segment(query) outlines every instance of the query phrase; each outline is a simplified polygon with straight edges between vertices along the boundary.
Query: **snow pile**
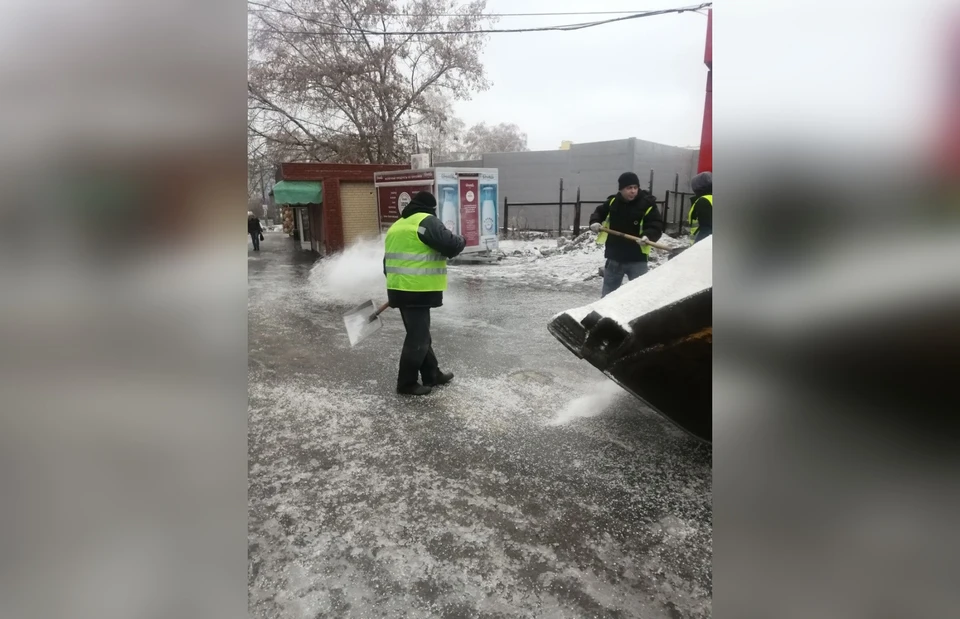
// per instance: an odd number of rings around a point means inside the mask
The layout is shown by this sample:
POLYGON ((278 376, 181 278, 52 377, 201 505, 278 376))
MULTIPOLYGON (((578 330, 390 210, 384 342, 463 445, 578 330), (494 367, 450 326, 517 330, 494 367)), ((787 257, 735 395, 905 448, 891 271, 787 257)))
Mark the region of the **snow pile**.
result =
MULTIPOLYGON (((542 283, 570 285, 597 280, 601 277, 600 270, 605 261, 603 247, 596 244, 596 235, 588 231, 573 239, 569 238, 529 240, 500 240, 499 247, 502 258, 497 267, 456 267, 456 275, 470 279, 495 279, 538 282, 542 283)), ((648 264, 652 270, 668 260, 668 252, 652 248, 648 264)), ((687 242, 663 234, 660 243, 683 248, 687 242)))
POLYGON ((506 240, 499 243, 500 252, 507 257, 528 257, 541 258, 573 253, 595 253, 603 249, 595 242, 596 236, 589 232, 584 232, 572 240, 565 237, 557 238, 549 238, 530 240, 506 240))

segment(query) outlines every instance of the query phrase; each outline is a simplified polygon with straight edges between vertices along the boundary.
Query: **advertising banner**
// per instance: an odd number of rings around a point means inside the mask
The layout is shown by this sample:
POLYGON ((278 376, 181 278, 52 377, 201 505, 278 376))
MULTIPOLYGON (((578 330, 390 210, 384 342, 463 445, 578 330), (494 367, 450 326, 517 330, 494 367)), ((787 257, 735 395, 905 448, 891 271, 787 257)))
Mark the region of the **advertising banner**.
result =
POLYGON ((467 247, 476 247, 480 245, 479 187, 478 178, 460 178, 459 183, 460 211, 460 235, 464 237, 467 247))
POLYGON ((458 186, 453 184, 440 184, 437 186, 438 192, 438 214, 442 222, 449 230, 455 234, 459 234, 459 197, 458 186))
POLYGON ((480 243, 486 250, 496 250, 498 246, 498 232, 499 228, 498 213, 498 175, 496 171, 481 173, 479 189, 480 199, 480 218, 481 236, 480 243))
POLYGON ((381 185, 377 187, 377 195, 381 227, 388 227, 399 219, 400 213, 418 192, 432 188, 428 180, 427 184, 381 185))
POLYGON ((422 182, 433 181, 435 177, 435 171, 430 168, 425 170, 408 170, 381 172, 374 173, 374 182, 377 184, 413 182, 422 182))
POLYGON ((437 215, 443 224, 453 233, 465 237, 465 253, 496 251, 498 247, 499 216, 498 170, 486 168, 442 168, 377 172, 374 177, 381 227, 384 231, 398 219, 403 209, 419 191, 431 191, 437 199, 437 215))

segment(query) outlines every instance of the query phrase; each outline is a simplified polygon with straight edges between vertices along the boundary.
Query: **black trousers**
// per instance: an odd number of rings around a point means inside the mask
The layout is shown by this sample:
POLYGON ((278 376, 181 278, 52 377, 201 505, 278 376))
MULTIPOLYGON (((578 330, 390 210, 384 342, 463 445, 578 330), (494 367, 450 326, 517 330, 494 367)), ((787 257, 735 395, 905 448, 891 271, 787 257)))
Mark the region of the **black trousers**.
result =
POLYGON ((412 308, 399 308, 406 331, 406 335, 400 358, 398 378, 398 388, 412 386, 418 382, 418 376, 422 378, 423 384, 435 384, 438 371, 438 360, 432 348, 432 339, 430 333, 430 307, 414 307, 412 308))

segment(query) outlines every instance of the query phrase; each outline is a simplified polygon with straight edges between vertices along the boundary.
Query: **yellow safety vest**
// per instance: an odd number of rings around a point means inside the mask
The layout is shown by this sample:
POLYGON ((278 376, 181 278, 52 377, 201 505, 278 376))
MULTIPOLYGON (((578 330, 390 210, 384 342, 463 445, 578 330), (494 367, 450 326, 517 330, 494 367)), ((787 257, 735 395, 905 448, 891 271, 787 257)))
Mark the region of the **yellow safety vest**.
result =
MULTIPOLYGON (((598 245, 604 245, 607 239, 608 233, 603 231, 598 234, 596 241, 598 245)), ((639 236, 643 236, 643 222, 646 216, 653 208, 651 205, 645 212, 639 223, 639 236)), ((649 255, 651 247, 645 244, 641 246, 642 254, 649 255)), ((603 227, 608 228, 610 227, 610 215, 609 212, 603 224, 603 227)), ((615 196, 609 200, 608 206, 612 206, 617 197, 615 196)))
POLYGON ((390 227, 385 237, 385 265, 387 289, 394 290, 416 292, 427 292, 444 291, 447 287, 447 267, 446 258, 422 242, 418 235, 420 224, 429 215, 425 213, 417 213, 405 218, 401 218, 390 227))
POLYGON ((712 195, 704 195, 693 202, 688 212, 688 221, 691 236, 695 238, 696 234, 699 229, 698 220, 693 217, 694 211, 694 207, 699 200, 700 199, 705 199, 713 206, 712 195))

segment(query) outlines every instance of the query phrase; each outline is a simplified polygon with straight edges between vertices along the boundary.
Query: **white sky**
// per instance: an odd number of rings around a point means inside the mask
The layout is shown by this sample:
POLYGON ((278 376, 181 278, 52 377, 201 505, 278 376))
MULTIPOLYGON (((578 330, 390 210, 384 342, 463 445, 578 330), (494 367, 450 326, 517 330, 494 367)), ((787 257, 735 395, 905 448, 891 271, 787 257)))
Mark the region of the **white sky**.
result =
MULTIPOLYGON (((716 155, 754 136, 795 149, 799 142, 814 142, 824 153, 869 146, 880 153, 920 147, 920 138, 937 130, 943 89, 953 78, 943 67, 950 26, 960 23, 955 0, 725 0, 716 3, 714 51, 718 60, 714 104, 716 155)), ((0 94, 16 134, 32 141, 39 133, 61 136, 83 127, 129 135, 132 124, 173 125, 175 113, 148 111, 167 105, 174 111, 194 109, 223 119, 221 92, 245 105, 246 8, 230 10, 217 0, 188 28, 182 26, 181 0, 166 2, 97 0, 81 3, 45 0, 37 3, 7 2, 0 26, 0 79, 20 78, 0 94), (15 96, 24 101, 15 109, 8 100, 15 96), (116 123, 119 106, 127 123, 116 123)), ((493 86, 467 102, 453 103, 466 124, 513 122, 529 135, 529 148, 553 150, 565 139, 580 143, 633 137, 679 146, 699 146, 706 75, 703 59, 706 17, 695 13, 644 18, 572 32, 491 35, 482 57, 493 86)), ((700 4, 697 0, 488 0, 489 12, 545 12, 660 9, 700 4)), ((525 27, 593 20, 602 16, 502 18, 497 27, 525 27)), ((238 135, 244 132, 245 117, 239 121, 238 135)), ((196 134, 193 121, 183 131, 196 134)))
MULTIPOLYGON (((699 147, 707 72, 703 60, 707 20, 705 15, 687 13, 642 18, 571 32, 491 34, 482 57, 492 87, 467 102, 455 102, 455 110, 468 126, 483 121, 492 124, 511 121, 527 133, 530 150, 551 150, 559 148, 562 139, 580 143, 633 137, 676 146, 699 147)), ((640 11, 699 5, 697 0, 488 0, 488 13, 593 11, 623 10, 640 11)), ((582 22, 617 17, 601 16, 502 17, 495 28, 518 28, 582 22)))
POLYGON ((923 148, 922 140, 938 120, 938 88, 948 80, 943 64, 951 25, 960 25, 956 0, 845 0, 839 3, 826 0, 725 0, 714 12, 714 54, 718 62, 715 76, 714 121, 715 155, 722 159, 724 148, 737 148, 744 140, 757 138, 792 149, 811 144, 825 155, 871 148, 879 155, 902 155, 905 148, 923 148))

